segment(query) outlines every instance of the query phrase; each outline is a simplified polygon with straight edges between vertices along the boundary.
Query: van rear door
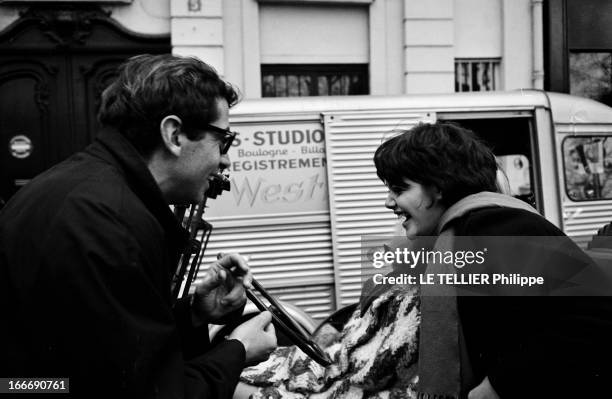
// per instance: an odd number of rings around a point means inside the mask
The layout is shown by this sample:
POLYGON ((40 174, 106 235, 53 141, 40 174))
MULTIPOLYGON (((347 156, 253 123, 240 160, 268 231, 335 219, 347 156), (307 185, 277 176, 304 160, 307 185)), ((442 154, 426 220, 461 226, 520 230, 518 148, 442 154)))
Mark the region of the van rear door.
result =
POLYGON ((326 136, 327 169, 334 264, 336 302, 339 308, 356 303, 359 299, 363 280, 366 274, 362 267, 362 236, 391 236, 400 234, 397 224, 397 217, 384 206, 387 195, 387 189, 377 177, 372 155, 385 138, 401 130, 409 129, 420 122, 434 122, 436 118, 435 112, 398 110, 378 111, 371 110, 324 113, 324 124, 326 136))

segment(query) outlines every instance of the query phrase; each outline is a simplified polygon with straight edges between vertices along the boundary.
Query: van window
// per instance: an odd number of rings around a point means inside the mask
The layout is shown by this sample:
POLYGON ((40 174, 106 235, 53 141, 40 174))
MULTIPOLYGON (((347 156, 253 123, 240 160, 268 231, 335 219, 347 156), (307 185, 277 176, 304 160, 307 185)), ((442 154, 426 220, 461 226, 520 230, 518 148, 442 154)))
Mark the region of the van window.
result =
POLYGON ((491 148, 495 155, 499 166, 503 173, 498 172, 498 183, 502 191, 512 195, 524 201, 537 208, 537 193, 533 191, 536 186, 534 178, 534 160, 531 135, 531 118, 523 117, 463 119, 447 118, 440 114, 438 119, 455 123, 472 131, 491 148))
POLYGON ((609 136, 593 135, 594 136, 566 137, 562 143, 565 180, 565 190, 568 198, 574 201, 580 201, 612 199, 612 141, 609 136))

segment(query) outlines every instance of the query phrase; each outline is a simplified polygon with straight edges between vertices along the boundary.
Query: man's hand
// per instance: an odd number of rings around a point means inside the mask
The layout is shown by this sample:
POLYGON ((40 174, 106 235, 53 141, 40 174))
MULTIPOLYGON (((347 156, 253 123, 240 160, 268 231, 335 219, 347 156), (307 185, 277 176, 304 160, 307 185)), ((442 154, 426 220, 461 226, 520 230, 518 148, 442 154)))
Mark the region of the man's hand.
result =
POLYGON ((246 364, 251 365, 256 364, 268 358, 270 353, 277 347, 277 340, 274 327, 271 322, 272 318, 270 312, 266 311, 250 319, 233 330, 227 339, 237 339, 244 345, 246 354, 246 364))
POLYGON ((490 383, 488 377, 484 377, 486 378, 477 386, 468 393, 468 399, 501 399, 499 397, 490 383))
POLYGON ((219 254, 219 259, 212 264, 197 287, 193 298, 192 311, 195 324, 200 324, 204 322, 223 323, 222 318, 232 312, 242 307, 246 301, 245 288, 252 288, 252 275, 244 258, 238 254, 234 253, 226 255, 219 254))

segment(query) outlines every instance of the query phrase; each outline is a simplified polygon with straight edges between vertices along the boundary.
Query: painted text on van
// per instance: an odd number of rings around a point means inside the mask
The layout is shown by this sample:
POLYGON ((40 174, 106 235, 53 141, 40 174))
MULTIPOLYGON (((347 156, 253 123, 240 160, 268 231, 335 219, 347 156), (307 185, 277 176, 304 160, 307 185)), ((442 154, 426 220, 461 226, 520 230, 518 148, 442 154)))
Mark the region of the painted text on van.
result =
POLYGON ((280 202, 289 203, 294 203, 301 200, 307 201, 325 194, 326 184, 318 173, 305 180, 283 184, 279 184, 260 177, 252 184, 248 178, 245 178, 240 186, 233 178, 231 191, 238 207, 244 202, 248 204, 251 208, 258 199, 267 204, 280 202))

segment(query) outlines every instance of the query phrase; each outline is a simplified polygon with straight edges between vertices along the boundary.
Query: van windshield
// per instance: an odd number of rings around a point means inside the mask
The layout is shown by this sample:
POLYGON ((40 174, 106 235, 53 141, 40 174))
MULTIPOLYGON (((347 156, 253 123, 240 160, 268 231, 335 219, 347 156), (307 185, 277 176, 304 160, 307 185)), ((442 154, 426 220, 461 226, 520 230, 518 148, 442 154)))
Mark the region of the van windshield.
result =
POLYGON ((580 201, 612 199, 612 142, 607 136, 599 135, 566 138, 562 142, 565 182, 565 190, 568 198, 574 201, 580 201))

